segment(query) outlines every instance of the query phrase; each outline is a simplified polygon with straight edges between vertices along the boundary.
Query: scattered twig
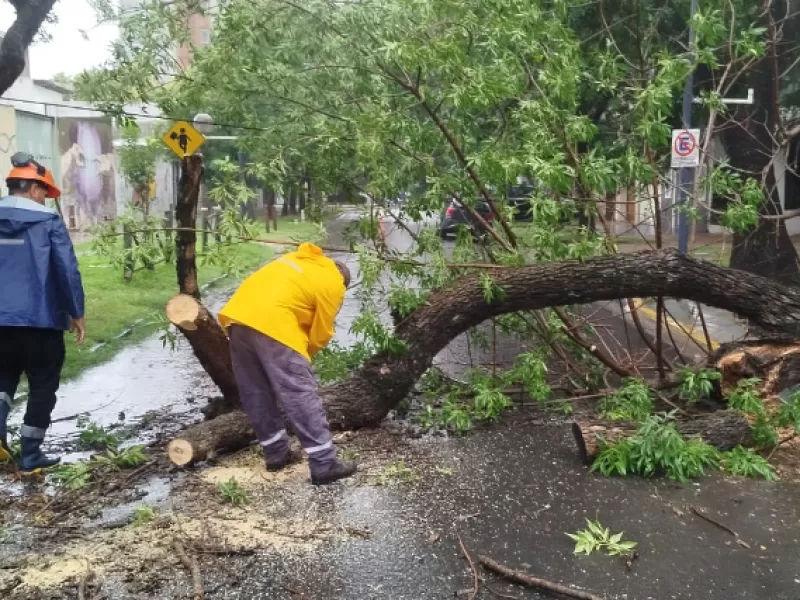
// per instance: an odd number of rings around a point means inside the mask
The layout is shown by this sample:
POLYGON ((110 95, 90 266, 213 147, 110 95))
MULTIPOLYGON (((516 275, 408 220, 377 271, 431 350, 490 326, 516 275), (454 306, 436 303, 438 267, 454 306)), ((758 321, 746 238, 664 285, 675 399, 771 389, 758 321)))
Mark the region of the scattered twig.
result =
POLYGON ((223 556, 227 557, 236 556, 251 556, 255 554, 255 550, 247 548, 210 548, 206 547, 201 549, 196 550, 198 554, 204 554, 216 556, 223 556))
POLYGON ((180 541, 176 540, 173 543, 173 547, 181 562, 190 572, 193 580, 194 596, 194 600, 203 600, 205 596, 201 572, 197 560, 195 556, 189 556, 180 541))
POLYGON ((698 508, 694 506, 689 506, 690 511, 697 516, 706 521, 714 525, 732 535, 737 538, 739 537, 736 532, 726 525, 705 514, 703 510, 698 508))
POLYGON ((659 392, 655 393, 659 399, 666 404, 672 407, 677 412, 682 414, 686 414, 686 411, 674 402, 668 398, 663 394, 659 392))
POLYGON ((282 586, 287 591, 293 596, 296 596, 300 598, 300 600, 310 600, 308 596, 298 589, 294 584, 289 583, 282 586))
POLYGON ((457 529, 455 532, 458 539, 461 550, 468 563, 473 576, 473 588, 467 600, 474 600, 478 592, 479 584, 478 572, 469 553, 468 552, 465 547, 462 539, 457 529))
POLYGON ((603 600, 602 598, 591 593, 582 591, 534 577, 518 571, 515 571, 501 564, 486 556, 481 555, 477 558, 483 567, 500 575, 516 583, 555 594, 559 594, 580 600, 603 600))
POLYGON ((782 440, 779 441, 772 449, 767 457, 768 462, 777 450, 783 445, 795 439, 798 435, 796 432, 789 435, 782 440))
POLYGON ((363 539, 368 539, 372 536, 372 532, 367 529, 361 529, 356 527, 350 526, 344 526, 344 531, 348 534, 355 537, 359 537, 363 539))
POLYGON ((94 578, 94 573, 89 566, 86 573, 79 583, 77 595, 78 600, 88 600, 86 595, 86 591, 88 583, 94 578))

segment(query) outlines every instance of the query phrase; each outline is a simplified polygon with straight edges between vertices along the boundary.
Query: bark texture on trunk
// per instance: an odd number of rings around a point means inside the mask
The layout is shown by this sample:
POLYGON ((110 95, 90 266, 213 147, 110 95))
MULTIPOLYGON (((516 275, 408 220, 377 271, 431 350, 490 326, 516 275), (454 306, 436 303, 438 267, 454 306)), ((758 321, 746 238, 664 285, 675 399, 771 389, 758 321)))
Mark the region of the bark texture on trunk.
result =
POLYGON ((189 342, 201 365, 222 392, 225 405, 232 408, 239 405, 239 395, 234 377, 227 336, 216 318, 192 296, 183 294, 171 298, 166 306, 167 319, 180 330, 189 342))
POLYGON ((173 440, 168 444, 167 452, 170 459, 176 465, 183 466, 211 459, 222 453, 236 451, 247 446, 254 437, 254 432, 241 412, 237 411, 223 415, 215 419, 202 423, 202 427, 191 427, 184 431, 179 438, 173 440))
POLYGON ((176 264, 178 284, 181 293, 190 295, 196 298, 201 297, 197 278, 196 255, 196 228, 198 201, 203 174, 203 159, 201 155, 192 155, 183 158, 176 209, 176 219, 179 230, 176 235, 176 264))
MULTIPOLYGON (((727 451, 739 445, 748 445, 751 441, 751 428, 747 419, 740 411, 727 410, 695 416, 689 420, 676 421, 676 428, 686 438, 697 437, 720 450, 727 451)), ((573 423, 572 430, 581 460, 586 464, 591 464, 600 453, 603 442, 611 445, 636 433, 639 424, 622 421, 589 421, 573 423)))

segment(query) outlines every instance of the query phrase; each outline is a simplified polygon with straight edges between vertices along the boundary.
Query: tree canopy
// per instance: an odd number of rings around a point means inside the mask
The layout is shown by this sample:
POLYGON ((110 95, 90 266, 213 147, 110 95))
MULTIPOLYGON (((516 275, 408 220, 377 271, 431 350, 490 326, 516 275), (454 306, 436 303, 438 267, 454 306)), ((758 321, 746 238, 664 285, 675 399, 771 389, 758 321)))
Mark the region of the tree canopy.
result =
MULTIPOLYGON (((397 319, 421 305, 430 290, 447 284, 462 272, 446 263, 494 262, 516 266, 542 260, 581 259, 618 252, 609 219, 618 191, 634 190, 633 202, 647 207, 643 218, 656 233, 653 246, 662 246, 663 191, 668 183, 671 128, 681 126, 681 98, 687 77, 695 71, 695 123, 704 129, 705 170, 698 187, 724 199, 722 221, 746 241, 767 224, 775 231, 786 230, 775 207, 774 162, 797 134, 798 122, 783 108, 795 92, 796 55, 790 3, 709 0, 694 14, 695 45, 689 44, 689 1, 611 0, 580 4, 559 0, 370 0, 355 2, 272 0, 232 0, 216 11, 212 44, 193 50, 192 65, 176 64, 174 45, 189 43, 185 26, 188 15, 203 9, 197 1, 181 0, 167 4, 157 3, 119 21, 122 33, 108 68, 84 74, 77 81, 78 94, 117 112, 130 100, 155 102, 172 118, 189 118, 198 111, 212 114, 219 130, 235 134, 259 179, 277 192, 310 180, 319 199, 343 187, 359 190, 378 208, 408 191, 403 219, 419 220, 424 213, 439 214, 452 198, 481 222, 475 202, 487 202, 494 219, 486 240, 460 233, 450 255, 433 229, 422 230, 402 260, 381 243, 372 213, 365 218, 352 242, 362 261, 362 312, 353 329, 366 339, 358 354, 392 347, 392 336, 381 324, 373 288, 382 284, 397 319), (729 129, 747 131, 761 142, 762 162, 746 161, 727 142, 728 160, 712 152, 714 140, 729 129), (518 227, 508 202, 508 187, 520 176, 534 184, 531 226, 518 227), (735 110, 721 99, 742 94, 759 81, 756 105, 735 110), (781 119, 765 121, 758 116, 765 106, 781 119), (388 284, 380 275, 388 270, 395 276, 388 284)), ((570 309, 498 317, 499 326, 521 335, 536 334, 558 356, 565 346, 592 366, 629 375, 631 369, 586 339, 585 324, 570 309)), ((501 294, 488 274, 481 277, 487 298, 501 294)), ((709 209, 700 193, 688 214, 709 209)), ((628 225, 634 235, 643 224, 635 220, 628 225)))

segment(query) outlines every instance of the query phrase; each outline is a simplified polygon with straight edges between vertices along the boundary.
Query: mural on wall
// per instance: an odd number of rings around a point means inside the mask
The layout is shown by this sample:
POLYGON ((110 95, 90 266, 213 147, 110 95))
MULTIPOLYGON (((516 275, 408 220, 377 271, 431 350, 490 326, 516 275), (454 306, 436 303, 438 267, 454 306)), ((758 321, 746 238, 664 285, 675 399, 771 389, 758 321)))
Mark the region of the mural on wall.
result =
POLYGON ((61 155, 62 209, 69 228, 84 230, 102 221, 115 218, 117 214, 115 195, 115 165, 113 149, 113 131, 110 121, 103 119, 77 118, 63 118, 58 120, 59 140, 59 150, 61 155))
MULTIPOLYGON (((173 166, 172 162, 160 160, 156 163, 155 178, 149 190, 149 212, 151 216, 163 217, 166 211, 171 210, 174 201, 173 166)), ((141 206, 141 197, 126 180, 117 167, 119 175, 116 179, 116 197, 118 214, 122 214, 131 203, 135 206, 141 206)))

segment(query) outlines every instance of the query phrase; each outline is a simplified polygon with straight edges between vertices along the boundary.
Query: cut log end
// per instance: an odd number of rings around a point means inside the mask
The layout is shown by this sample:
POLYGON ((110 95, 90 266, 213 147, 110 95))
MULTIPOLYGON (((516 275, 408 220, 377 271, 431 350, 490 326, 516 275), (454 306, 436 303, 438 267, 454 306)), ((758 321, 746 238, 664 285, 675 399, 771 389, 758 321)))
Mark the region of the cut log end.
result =
POLYGON ((201 306, 199 302, 191 296, 184 294, 180 294, 170 299, 166 306, 166 315, 170 322, 184 330, 193 331, 197 330, 196 322, 201 313, 201 306))
POLYGON ((193 446, 189 441, 180 438, 171 441, 168 445, 167 452, 170 459, 173 463, 179 466, 184 466, 193 462, 195 452, 193 446))
POLYGON ((179 438, 172 440, 167 447, 167 455, 176 466, 185 466, 212 460, 221 453, 238 451, 250 445, 255 436, 246 414, 239 410, 224 414, 212 420, 199 423, 184 430, 179 438))

